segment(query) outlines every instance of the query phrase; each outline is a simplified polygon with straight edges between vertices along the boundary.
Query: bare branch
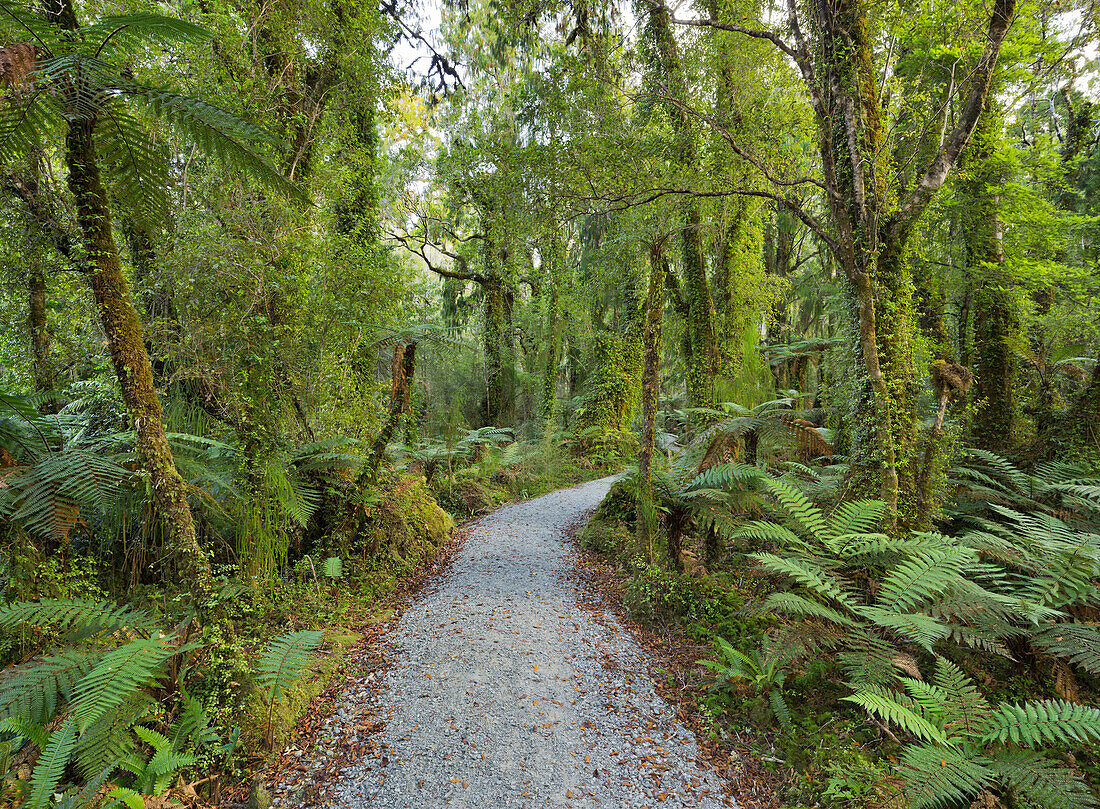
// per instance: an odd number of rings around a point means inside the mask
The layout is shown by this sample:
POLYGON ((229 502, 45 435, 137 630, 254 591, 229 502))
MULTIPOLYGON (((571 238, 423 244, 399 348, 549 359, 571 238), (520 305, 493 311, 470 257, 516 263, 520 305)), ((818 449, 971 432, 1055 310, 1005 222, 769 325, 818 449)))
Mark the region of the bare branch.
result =
POLYGON ((418 244, 413 245, 411 233, 403 235, 390 231, 386 231, 388 236, 404 246, 406 250, 422 259, 430 271, 445 278, 483 283, 487 280, 483 275, 469 270, 467 258, 441 248, 422 239, 417 239, 418 244), (453 270, 434 263, 426 251, 430 245, 435 251, 452 259, 458 266, 459 270, 453 270))
POLYGON ((749 37, 767 40, 771 42, 788 56, 797 60, 797 51, 781 39, 778 35, 771 31, 747 28, 739 25, 724 23, 713 20, 686 20, 673 18, 670 22, 679 25, 710 28, 729 32, 742 34, 749 37))

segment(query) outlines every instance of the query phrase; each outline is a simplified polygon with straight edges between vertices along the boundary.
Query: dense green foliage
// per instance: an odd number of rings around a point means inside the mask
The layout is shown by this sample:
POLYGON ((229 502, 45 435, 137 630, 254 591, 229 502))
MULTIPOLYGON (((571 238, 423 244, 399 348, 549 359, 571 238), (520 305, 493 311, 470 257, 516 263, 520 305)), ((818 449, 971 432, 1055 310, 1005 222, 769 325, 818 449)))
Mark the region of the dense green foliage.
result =
POLYGON ((719 738, 748 715, 790 758, 778 799, 791 805, 1082 806, 1096 803, 1100 656, 1100 329, 1095 216, 1100 212, 1100 104, 1094 99, 1096 10, 1084 2, 866 3, 633 2, 382 4, 0 0, 0 658, 1 802, 137 805, 213 768, 202 795, 214 802, 255 752, 273 749, 351 638, 342 633, 447 541, 456 519, 626 467, 583 539, 624 567, 632 609, 713 642, 717 657, 699 668, 700 701, 719 738))

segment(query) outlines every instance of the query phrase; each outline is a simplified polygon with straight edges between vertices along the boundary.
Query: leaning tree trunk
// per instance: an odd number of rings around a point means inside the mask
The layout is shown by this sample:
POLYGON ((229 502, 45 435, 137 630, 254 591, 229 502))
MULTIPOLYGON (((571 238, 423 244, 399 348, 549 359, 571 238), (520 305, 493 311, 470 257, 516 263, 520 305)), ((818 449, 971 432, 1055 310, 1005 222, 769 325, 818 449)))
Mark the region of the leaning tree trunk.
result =
MULTIPOLYGON (((656 527, 656 513, 652 484, 652 461, 654 450, 656 413, 659 407, 661 335, 663 312, 665 271, 661 245, 650 245, 650 271, 646 303, 643 338, 642 409, 642 426, 640 438, 638 497, 636 519, 636 551, 652 562, 652 543, 656 527)), ((672 556, 669 561, 673 570, 678 563, 677 558, 672 556)))
POLYGON ((88 278, 94 297, 123 399, 133 421, 139 451, 148 472, 154 511, 167 533, 170 547, 183 578, 196 593, 207 592, 210 586, 210 563, 198 543, 192 514, 187 499, 186 485, 176 468, 162 421, 162 411, 153 380, 150 361, 143 339, 143 330, 120 265, 118 250, 113 236, 105 189, 100 178, 92 137, 93 124, 90 120, 71 123, 67 136, 65 157, 68 170, 68 185, 76 200, 77 218, 83 237, 85 250, 92 264, 88 278))

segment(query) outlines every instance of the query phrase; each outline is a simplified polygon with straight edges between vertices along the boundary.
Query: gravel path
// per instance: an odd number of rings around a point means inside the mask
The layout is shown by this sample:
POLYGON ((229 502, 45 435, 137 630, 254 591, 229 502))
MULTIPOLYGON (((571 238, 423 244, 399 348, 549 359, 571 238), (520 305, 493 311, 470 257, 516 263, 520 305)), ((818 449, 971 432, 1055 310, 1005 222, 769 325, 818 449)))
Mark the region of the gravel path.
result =
MULTIPOLYGON (((736 807, 713 772, 699 762, 693 734, 674 719, 671 708, 656 694, 640 649, 612 615, 599 622, 579 606, 566 532, 600 502, 611 482, 606 479, 501 508, 468 527, 469 538, 440 583, 419 596, 398 621, 391 636, 399 650, 385 677, 377 712, 385 721, 375 754, 345 769, 338 778, 335 805, 379 809, 446 807, 736 807)), ((352 723, 364 693, 351 691, 344 695, 336 720, 352 723)))

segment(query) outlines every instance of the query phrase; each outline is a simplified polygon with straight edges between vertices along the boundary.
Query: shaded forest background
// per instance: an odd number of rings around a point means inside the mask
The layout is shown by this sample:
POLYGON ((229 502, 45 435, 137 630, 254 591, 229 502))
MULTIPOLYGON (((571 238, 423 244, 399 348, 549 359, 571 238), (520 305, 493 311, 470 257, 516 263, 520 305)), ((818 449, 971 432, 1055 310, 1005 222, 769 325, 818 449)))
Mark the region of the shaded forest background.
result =
POLYGON ((326 1, 0 4, 0 657, 0 758, 5 803, 140 806, 165 793, 187 802, 227 802, 274 749, 392 589, 447 542, 456 521, 561 486, 625 470, 581 540, 615 569, 632 613, 697 644, 710 659, 681 673, 715 741, 769 771, 775 806, 1081 807, 1099 803, 1100 328, 1096 241, 1100 208, 1100 105, 1095 94, 1096 8, 1081 2, 740 3, 467 2, 422 8, 326 1))

